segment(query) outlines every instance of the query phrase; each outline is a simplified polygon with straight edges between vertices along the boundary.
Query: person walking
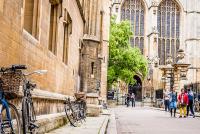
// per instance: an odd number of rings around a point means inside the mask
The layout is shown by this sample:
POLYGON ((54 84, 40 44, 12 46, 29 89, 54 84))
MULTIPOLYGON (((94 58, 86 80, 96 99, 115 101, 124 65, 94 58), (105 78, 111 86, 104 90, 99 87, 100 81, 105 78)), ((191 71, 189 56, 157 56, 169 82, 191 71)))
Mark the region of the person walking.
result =
POLYGON ((132 92, 131 96, 132 108, 134 106, 135 108, 135 94, 133 93, 132 92))
POLYGON ((182 118, 183 114, 185 119, 186 117, 186 108, 188 104, 188 96, 183 87, 181 90, 181 93, 179 94, 178 99, 180 110, 180 114, 179 118, 182 118))
POLYGON ((175 92, 175 88, 172 88, 172 89, 169 95, 170 96, 169 101, 169 105, 171 116, 172 118, 174 112, 174 117, 176 117, 177 101, 177 93, 175 92), (174 110, 174 111, 173 112, 173 110, 174 110))
POLYGON ((126 105, 127 103, 127 108, 129 106, 130 98, 130 94, 128 92, 127 97, 126 101, 127 99, 126 105))
POLYGON ((194 119, 195 117, 193 103, 194 105, 194 93, 193 92, 189 87, 188 92, 188 99, 187 112, 187 116, 189 116, 189 112, 190 110, 193 116, 194 119))
POLYGON ((127 105, 127 94, 125 94, 125 105, 127 105))
POLYGON ((165 111, 169 111, 169 91, 167 90, 165 90, 164 94, 163 92, 164 99, 165 111))

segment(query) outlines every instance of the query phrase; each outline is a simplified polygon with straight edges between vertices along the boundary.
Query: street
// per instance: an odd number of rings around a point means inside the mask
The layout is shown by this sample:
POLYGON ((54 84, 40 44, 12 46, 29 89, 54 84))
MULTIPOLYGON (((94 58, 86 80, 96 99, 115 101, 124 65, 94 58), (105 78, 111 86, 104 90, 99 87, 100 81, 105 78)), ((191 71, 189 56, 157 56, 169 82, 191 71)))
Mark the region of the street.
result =
MULTIPOLYGON (((112 110, 115 114, 117 133, 120 134, 199 134, 200 132, 200 119, 199 117, 193 118, 192 117, 186 118, 178 118, 178 114, 176 118, 170 117, 170 113, 162 111, 147 107, 138 107, 134 108, 130 107, 120 106, 118 107, 112 109, 112 110)), ((107 133, 109 134, 109 131, 113 128, 108 127, 107 133)))

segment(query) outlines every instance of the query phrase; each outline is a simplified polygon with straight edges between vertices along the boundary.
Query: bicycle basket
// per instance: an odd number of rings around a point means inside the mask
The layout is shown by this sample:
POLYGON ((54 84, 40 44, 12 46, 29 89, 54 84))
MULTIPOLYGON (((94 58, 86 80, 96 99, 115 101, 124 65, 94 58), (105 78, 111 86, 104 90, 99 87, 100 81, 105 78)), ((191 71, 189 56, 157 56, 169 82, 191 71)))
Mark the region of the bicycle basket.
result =
POLYGON ((86 94, 83 92, 79 92, 74 94, 76 99, 85 99, 86 98, 86 94))
MULTIPOLYGON (((9 95, 14 94, 18 94, 20 85, 21 85, 22 81, 22 79, 23 75, 21 70, 17 70, 15 71, 9 71, 2 73, 0 77, 2 86, 2 89, 6 95, 7 94, 9 93, 9 95)), ((12 96, 11 98, 13 98, 12 96)))

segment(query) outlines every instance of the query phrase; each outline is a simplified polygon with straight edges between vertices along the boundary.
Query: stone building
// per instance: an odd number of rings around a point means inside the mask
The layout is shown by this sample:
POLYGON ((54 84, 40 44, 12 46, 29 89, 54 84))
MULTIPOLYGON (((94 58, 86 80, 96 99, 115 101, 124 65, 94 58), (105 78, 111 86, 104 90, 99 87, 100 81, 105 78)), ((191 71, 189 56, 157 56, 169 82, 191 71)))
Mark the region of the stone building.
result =
MULTIPOLYGON (((32 76, 30 79, 36 83, 38 87, 33 91, 33 95, 37 114, 39 115, 63 112, 63 100, 68 96, 73 96, 75 92, 84 91, 87 93, 95 93, 103 99, 106 100, 106 95, 107 91, 106 87, 107 79, 107 65, 110 15, 110 0, 0 0, 0 66, 8 66, 12 64, 25 64, 28 68, 27 72, 29 72, 40 69, 44 69, 48 70, 48 73, 40 76, 36 75, 32 76)), ((18 102, 21 100, 15 100, 18 102)))
MULTIPOLYGON (((184 84, 197 83, 200 81, 200 73, 198 73, 198 69, 194 69, 200 67, 200 56, 199 52, 200 48, 200 24, 198 23, 200 19, 200 0, 113 0, 112 7, 112 14, 117 15, 117 21, 126 20, 130 20, 131 24, 131 28, 134 34, 134 36, 130 38, 130 42, 131 46, 135 47, 139 47, 144 56, 148 58, 149 62, 149 73, 148 78, 140 82, 141 80, 139 75, 134 77, 141 85, 140 92, 142 92, 142 95, 148 97, 155 97, 155 91, 163 88, 163 82, 161 79, 163 76, 161 70, 162 66, 166 65, 168 55, 171 55, 173 60, 173 65, 177 60, 177 53, 179 49, 184 49, 186 56, 185 55, 186 60, 183 62, 191 64, 187 76, 188 79, 180 83, 175 82, 174 85, 178 91, 184 84), (155 61, 159 63, 159 65, 155 67, 154 65, 155 61)), ((199 88, 197 85, 195 89, 199 88)), ((175 79, 174 81, 176 81, 176 76, 175 79)))
POLYGON ((85 17, 86 21, 85 25, 84 36, 82 40, 81 58, 81 62, 80 66, 81 70, 81 88, 83 91, 87 91, 89 93, 100 93, 102 99, 106 100, 107 89, 107 69, 108 53, 109 37, 110 15, 110 9, 111 1, 109 0, 94 0, 92 1, 82 0, 83 6, 83 13, 85 17))

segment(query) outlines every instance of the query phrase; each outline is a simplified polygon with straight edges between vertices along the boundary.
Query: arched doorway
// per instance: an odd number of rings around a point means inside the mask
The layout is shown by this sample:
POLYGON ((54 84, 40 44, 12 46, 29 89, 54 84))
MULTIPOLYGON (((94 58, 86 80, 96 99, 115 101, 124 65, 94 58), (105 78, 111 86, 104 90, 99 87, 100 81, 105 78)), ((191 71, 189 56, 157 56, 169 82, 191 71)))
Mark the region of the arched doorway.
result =
POLYGON ((128 91, 130 94, 133 93, 135 94, 136 101, 142 101, 142 82, 139 76, 135 75, 134 78, 136 81, 137 82, 133 85, 130 84, 129 86, 129 90, 128 91))

